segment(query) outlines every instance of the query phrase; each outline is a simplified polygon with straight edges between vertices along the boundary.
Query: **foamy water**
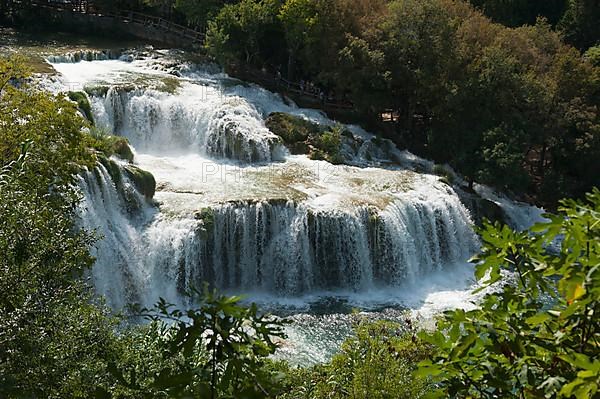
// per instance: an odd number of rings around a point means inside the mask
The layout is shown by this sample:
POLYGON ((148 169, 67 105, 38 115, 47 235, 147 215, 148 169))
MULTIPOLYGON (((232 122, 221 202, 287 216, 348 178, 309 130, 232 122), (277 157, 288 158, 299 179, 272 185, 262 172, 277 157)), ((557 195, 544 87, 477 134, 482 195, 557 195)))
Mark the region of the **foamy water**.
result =
MULTIPOLYGON (((174 303, 185 304, 180 291, 207 281, 228 293, 242 294, 277 313, 294 315, 289 339, 280 356, 306 362, 324 361, 348 332, 355 317, 347 313, 354 307, 369 310, 369 317, 385 317, 401 320, 406 311, 425 320, 448 308, 472 308, 477 298, 472 296, 473 272, 466 260, 478 250, 478 241, 472 229, 469 213, 451 187, 432 175, 414 172, 431 169, 431 163, 397 149, 385 150, 376 145, 371 134, 355 126, 347 126, 361 145, 347 156, 353 166, 335 165, 301 156, 291 156, 279 139, 265 127, 264 120, 272 111, 286 112, 328 125, 336 124, 317 111, 302 109, 284 103, 279 96, 254 85, 244 85, 220 73, 213 73, 187 64, 177 65, 167 51, 137 60, 105 60, 51 63, 62 79, 54 88, 88 88, 96 123, 108 131, 127 137, 136 150, 135 164, 154 174, 158 185, 154 205, 136 195, 129 180, 122 189, 103 165, 83 176, 80 185, 85 197, 82 207, 82 226, 100 231, 104 236, 95 253, 97 260, 92 272, 96 289, 116 310, 134 301, 149 306, 161 296, 174 303)), ((528 224, 528 216, 520 207, 516 217, 520 225, 528 224)), ((511 213, 507 201, 503 208, 511 213)))

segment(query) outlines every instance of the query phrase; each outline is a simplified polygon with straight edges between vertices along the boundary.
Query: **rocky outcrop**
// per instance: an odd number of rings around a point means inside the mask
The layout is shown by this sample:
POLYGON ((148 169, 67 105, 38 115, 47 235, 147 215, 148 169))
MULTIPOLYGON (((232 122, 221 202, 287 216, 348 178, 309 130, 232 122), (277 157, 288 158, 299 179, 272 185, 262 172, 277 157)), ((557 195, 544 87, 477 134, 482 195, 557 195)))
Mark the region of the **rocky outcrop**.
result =
POLYGON ((137 190, 141 193, 148 199, 152 199, 155 193, 156 189, 156 181, 154 177, 151 173, 141 169, 133 165, 126 165, 123 169, 127 176, 135 186, 137 190))
POLYGON ((345 160, 342 154, 342 142, 343 138, 352 137, 351 133, 346 131, 340 126, 326 126, 317 124, 296 116, 280 112, 276 112, 269 115, 265 123, 268 129, 281 138, 283 142, 293 154, 305 154, 309 155, 311 159, 320 160, 325 160, 334 164, 343 164, 345 160))
POLYGON ((487 219, 491 222, 507 223, 507 216, 504 211, 499 205, 492 201, 484 198, 473 192, 469 192, 459 189, 455 189, 456 192, 464 206, 470 211, 472 218, 476 225, 482 226, 483 220, 487 219))
POLYGON ((88 98, 85 92, 77 91, 72 91, 67 94, 69 99, 77 104, 78 109, 85 118, 94 126, 94 120, 90 103, 88 98))

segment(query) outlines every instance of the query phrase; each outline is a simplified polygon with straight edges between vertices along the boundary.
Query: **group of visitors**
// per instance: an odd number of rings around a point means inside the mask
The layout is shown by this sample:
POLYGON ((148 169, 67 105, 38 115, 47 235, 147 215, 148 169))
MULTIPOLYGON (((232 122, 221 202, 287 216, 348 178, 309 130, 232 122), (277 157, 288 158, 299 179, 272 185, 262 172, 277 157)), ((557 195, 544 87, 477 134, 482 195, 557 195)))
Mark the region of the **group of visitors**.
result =
POLYGON ((307 95, 319 99, 324 107, 327 103, 336 103, 337 100, 335 92, 332 90, 328 92, 324 89, 313 82, 308 80, 301 79, 299 83, 291 82, 283 78, 281 72, 277 69, 276 76, 276 80, 280 85, 283 84, 288 88, 298 92, 303 95, 307 95))

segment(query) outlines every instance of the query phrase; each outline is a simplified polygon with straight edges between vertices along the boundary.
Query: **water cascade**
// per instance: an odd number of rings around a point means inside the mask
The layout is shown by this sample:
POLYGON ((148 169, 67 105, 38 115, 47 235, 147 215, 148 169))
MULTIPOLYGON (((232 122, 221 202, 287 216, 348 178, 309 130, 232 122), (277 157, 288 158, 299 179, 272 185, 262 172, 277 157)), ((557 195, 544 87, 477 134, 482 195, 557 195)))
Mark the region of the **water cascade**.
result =
POLYGON ((120 51, 116 50, 79 50, 60 55, 52 55, 47 57, 48 62, 55 63, 77 63, 81 61, 90 61, 111 60, 115 60, 119 59, 124 56, 120 51))
POLYGON ((178 76, 156 70, 148 60, 101 61, 80 57, 85 73, 57 59, 50 60, 67 83, 76 80, 89 92, 96 123, 106 130, 127 137, 136 151, 136 165, 153 173, 157 181, 157 194, 152 202, 135 192, 134 185, 123 172, 119 176, 104 164, 84 174, 79 183, 85 198, 81 206, 81 222, 84 228, 95 229, 103 236, 96 249, 97 262, 92 271, 95 287, 115 309, 132 302, 151 304, 161 296, 173 302, 179 302, 181 290, 207 282, 228 292, 265 293, 285 298, 324 292, 358 292, 401 286, 405 282, 417 281, 452 264, 463 264, 478 246, 469 214, 451 187, 431 175, 417 172, 388 160, 389 166, 384 168, 363 156, 364 149, 375 145, 367 133, 353 127, 347 127, 370 143, 357 153, 356 166, 333 165, 301 155, 290 156, 278 137, 265 128, 264 120, 271 111, 287 112, 323 123, 334 124, 314 110, 303 110, 284 103, 279 96, 252 87, 243 89, 218 73, 199 79, 196 73, 178 76), (168 90, 148 84, 125 84, 124 77, 129 81, 176 80, 168 90))
POLYGON ((186 92, 179 95, 174 95, 154 90, 139 89, 128 87, 110 87, 104 97, 94 99, 93 107, 99 116, 100 123, 108 130, 127 137, 133 146, 140 151, 177 151, 192 150, 206 155, 248 162, 262 161, 267 162, 275 159, 283 150, 277 137, 265 128, 262 118, 253 106, 239 97, 223 97, 192 86, 187 88, 186 92))

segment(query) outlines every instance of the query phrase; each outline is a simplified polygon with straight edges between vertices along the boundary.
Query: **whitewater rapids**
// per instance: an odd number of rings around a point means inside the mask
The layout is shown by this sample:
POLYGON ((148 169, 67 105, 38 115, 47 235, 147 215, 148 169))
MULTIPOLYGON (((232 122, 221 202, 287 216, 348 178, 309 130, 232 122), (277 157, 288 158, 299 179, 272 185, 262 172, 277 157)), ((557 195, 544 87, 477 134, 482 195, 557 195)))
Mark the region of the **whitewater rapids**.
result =
MULTIPOLYGON (((265 119, 271 112, 285 112, 324 125, 336 124, 316 110, 302 109, 257 86, 245 84, 213 69, 186 62, 178 52, 149 50, 138 53, 89 52, 47 58, 60 78, 47 86, 54 91, 84 90, 88 93, 97 127, 106 132, 126 137, 135 151, 135 165, 154 174, 158 188, 152 201, 140 194, 125 172, 117 176, 105 164, 80 175, 80 185, 84 198, 81 207, 81 227, 97 231, 102 237, 94 251, 97 260, 91 272, 95 288, 116 311, 133 302, 149 306, 162 297, 175 304, 186 304, 181 292, 206 282, 228 293, 245 295, 274 309, 286 308, 310 313, 324 301, 341 301, 345 313, 353 306, 381 309, 392 306, 419 310, 424 316, 452 307, 471 307, 472 268, 466 261, 479 247, 469 212, 451 187, 430 173, 433 164, 383 143, 356 126, 345 126, 355 140, 343 145, 347 165, 335 165, 289 154, 279 138, 265 127, 265 119)), ((334 304, 331 316, 299 315, 300 329, 290 330, 291 340, 302 349, 287 349, 293 358, 302 352, 307 362, 325 360, 323 346, 331 344, 325 331, 338 322, 346 326, 336 333, 340 338, 350 323, 349 316, 337 315, 334 304)), ((523 225, 528 224, 523 210, 513 208, 523 225)), ((111 160, 122 169, 127 166, 125 160, 111 160)), ((500 206, 509 203, 497 198, 500 206)))

